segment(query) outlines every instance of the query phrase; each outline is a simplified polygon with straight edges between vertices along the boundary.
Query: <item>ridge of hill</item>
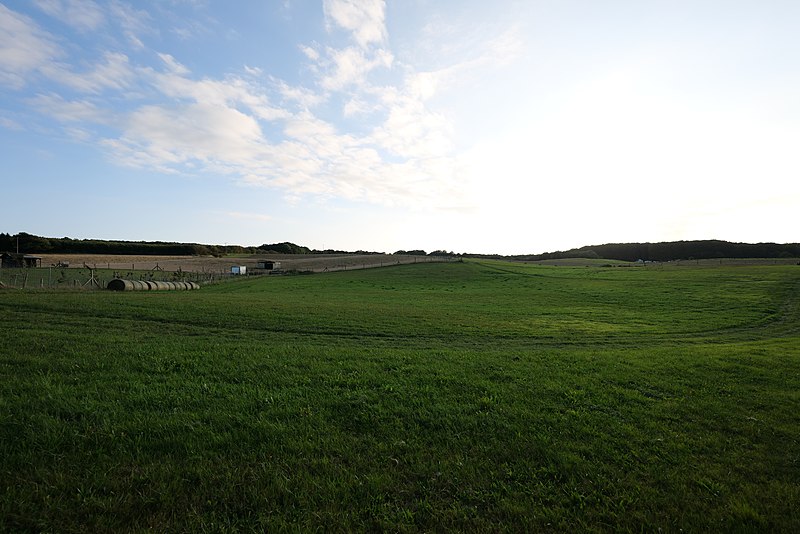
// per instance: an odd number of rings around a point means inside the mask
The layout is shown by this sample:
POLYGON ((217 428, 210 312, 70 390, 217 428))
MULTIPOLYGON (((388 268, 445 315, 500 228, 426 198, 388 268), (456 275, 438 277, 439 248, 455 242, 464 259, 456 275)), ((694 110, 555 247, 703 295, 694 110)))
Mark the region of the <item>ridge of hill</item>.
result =
MULTIPOLYGON (((746 243, 717 240, 695 240, 648 243, 608 243, 539 254, 517 255, 450 253, 438 250, 430 253, 420 250, 396 252, 417 255, 443 255, 530 261, 575 258, 602 259, 625 261, 661 261, 730 258, 800 258, 800 243, 746 243)), ((257 247, 234 245, 213 245, 188 243, 82 239, 42 237, 25 233, 14 235, 0 232, 0 251, 9 252, 17 250, 28 253, 151 255, 200 256, 223 256, 231 254, 263 254, 270 253, 293 254, 379 254, 365 251, 314 250, 288 242, 261 245, 257 247)))
POLYGON ((781 244, 777 243, 744 243, 719 240, 696 240, 694 241, 679 241, 648 243, 612 243, 588 246, 567 250, 534 255, 513 256, 513 259, 530 261, 571 258, 585 258, 627 261, 662 261, 731 258, 791 258, 800 257, 800 244, 796 243, 781 244))
POLYGON ((373 252, 361 251, 351 252, 332 250, 314 250, 289 242, 285 242, 255 246, 227 245, 213 245, 192 243, 83 239, 42 237, 26 233, 11 235, 7 233, 0 233, 0 252, 9 252, 18 251, 31 254, 91 254, 114 255, 175 256, 212 256, 219 257, 230 255, 275 253, 276 254, 378 254, 373 252))

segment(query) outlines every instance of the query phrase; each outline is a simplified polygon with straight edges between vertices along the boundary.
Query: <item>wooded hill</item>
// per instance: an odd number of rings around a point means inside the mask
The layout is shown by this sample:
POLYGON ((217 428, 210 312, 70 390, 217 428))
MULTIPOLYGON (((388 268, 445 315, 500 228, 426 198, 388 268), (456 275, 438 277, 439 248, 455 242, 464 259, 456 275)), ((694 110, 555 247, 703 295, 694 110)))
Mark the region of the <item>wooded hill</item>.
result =
POLYGON ((514 259, 529 261, 551 259, 578 258, 594 258, 625 261, 663 261, 726 258, 791 258, 800 257, 800 244, 796 243, 785 244, 769 243, 738 243, 719 240, 704 240, 700 241, 684 241, 649 243, 615 243, 589 246, 563 251, 535 255, 513 256, 514 259))
POLYGON ((189 256, 218 256, 245 254, 265 254, 269 253, 290 254, 377 254, 373 252, 361 251, 351 252, 332 250, 314 250, 289 242, 276 243, 250 247, 237 245, 213 245, 190 243, 102 240, 42 237, 25 233, 14 235, 0 232, 0 252, 15 252, 18 248, 20 252, 31 254, 75 254, 140 255, 189 256))
MULTIPOLYGON (((739 243, 717 240, 647 243, 615 243, 589 246, 567 250, 534 255, 507 256, 476 254, 458 254, 438 250, 428 254, 423 250, 399 251, 395 254, 436 255, 510 259, 531 261, 551 259, 582 258, 604 259, 626 261, 661 261, 724 258, 800 258, 800 244, 756 243, 739 243)), ((264 244, 254 248, 236 245, 212 245, 189 243, 131 241, 106 241, 102 240, 41 237, 25 233, 14 235, 0 232, 0 252, 15 252, 19 240, 19 251, 31 254, 43 253, 84 254, 166 255, 222 256, 230 254, 378 254, 365 251, 317 250, 287 242, 264 244)))
POLYGON ((226 254, 247 253, 254 251, 256 247, 243 247, 235 245, 220 246, 189 243, 156 242, 134 241, 112 241, 88 239, 79 240, 67 237, 59 238, 42 237, 24 233, 20 233, 14 236, 0 232, 0 251, 12 252, 17 250, 17 239, 19 251, 30 254, 56 253, 71 254, 98 254, 153 255, 190 255, 205 256, 210 255, 221 256, 226 254))

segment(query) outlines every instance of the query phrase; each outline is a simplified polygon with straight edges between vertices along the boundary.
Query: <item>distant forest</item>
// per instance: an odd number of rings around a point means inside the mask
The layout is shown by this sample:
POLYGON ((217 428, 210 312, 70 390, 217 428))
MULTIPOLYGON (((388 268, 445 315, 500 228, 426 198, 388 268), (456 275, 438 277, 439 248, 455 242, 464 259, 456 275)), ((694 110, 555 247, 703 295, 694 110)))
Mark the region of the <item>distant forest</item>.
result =
POLYGON ((332 250, 315 250, 288 242, 265 244, 255 247, 248 247, 237 245, 212 245, 188 243, 104 240, 42 237, 26 233, 14 235, 0 232, 0 252, 17 252, 32 254, 96 254, 192 256, 214 256, 221 257, 226 255, 279 253, 280 254, 378 254, 373 252, 361 251, 352 252, 332 250))
MULTIPOLYGON (((487 258, 500 258, 531 261, 551 259, 580 258, 606 259, 624 261, 662 261, 721 258, 800 258, 800 244, 756 243, 736 243, 717 240, 647 243, 617 243, 588 246, 569 250, 533 255, 508 256, 476 254, 460 254, 439 250, 427 253, 423 250, 400 250, 394 254, 415 255, 440 255, 487 258)), ((264 244, 257 247, 247 247, 236 245, 213 245, 185 243, 131 241, 110 241, 102 240, 41 237, 25 233, 14 235, 0 232, 0 252, 16 252, 18 243, 20 252, 31 254, 95 254, 220 256, 242 254, 380 254, 366 251, 317 250, 287 242, 264 244)))
POLYGON ((796 243, 787 244, 767 243, 739 243, 717 240, 702 240, 700 241, 684 241, 649 243, 615 243, 589 246, 563 251, 534 255, 514 256, 513 259, 530 261, 552 259, 578 258, 606 259, 624 261, 664 261, 727 258, 800 258, 800 244, 796 243))

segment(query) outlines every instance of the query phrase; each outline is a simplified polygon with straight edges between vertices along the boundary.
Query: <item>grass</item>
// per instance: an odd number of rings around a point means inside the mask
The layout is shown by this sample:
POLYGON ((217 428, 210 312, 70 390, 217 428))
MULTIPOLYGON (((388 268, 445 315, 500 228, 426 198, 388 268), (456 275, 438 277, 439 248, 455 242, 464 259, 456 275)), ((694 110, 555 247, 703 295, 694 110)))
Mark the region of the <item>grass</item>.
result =
POLYGON ((128 293, 0 290, 0 531, 236 530, 547 531, 798 531, 800 519, 800 267, 766 266, 648 268, 554 267, 485 261, 450 264, 425 264, 322 275, 241 280, 188 292, 128 293))

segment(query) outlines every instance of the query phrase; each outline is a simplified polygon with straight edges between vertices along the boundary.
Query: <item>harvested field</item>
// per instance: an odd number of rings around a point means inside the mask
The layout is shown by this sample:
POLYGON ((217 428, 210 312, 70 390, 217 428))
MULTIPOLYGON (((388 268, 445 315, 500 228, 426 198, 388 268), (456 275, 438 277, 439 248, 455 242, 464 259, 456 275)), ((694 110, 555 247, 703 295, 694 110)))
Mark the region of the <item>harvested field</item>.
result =
POLYGON ((238 276, 231 274, 231 266, 246 266, 248 274, 266 274, 271 272, 255 268, 259 261, 267 260, 280 263, 282 272, 294 273, 347 271, 416 263, 438 263, 452 261, 456 258, 417 256, 371 255, 285 255, 225 257, 169 256, 57 254, 42 254, 42 268, 10 268, 0 269, 0 288, 78 289, 104 289, 109 280, 116 278, 145 281, 191 281, 203 284, 238 276), (67 262, 70 267, 55 267, 67 262))
POLYGON ((279 261, 283 270, 311 271, 319 272, 358 269, 411 263, 448 261, 447 258, 423 256, 391 255, 384 254, 376 255, 334 255, 330 254, 310 255, 300 255, 278 254, 236 257, 164 256, 102 255, 78 254, 74 255, 54 254, 41 254, 43 266, 55 265, 64 261, 69 262, 71 268, 87 266, 100 269, 125 270, 151 270, 158 267, 166 271, 205 272, 229 272, 231 267, 235 265, 245 266, 250 270, 255 269, 259 260, 279 261))

